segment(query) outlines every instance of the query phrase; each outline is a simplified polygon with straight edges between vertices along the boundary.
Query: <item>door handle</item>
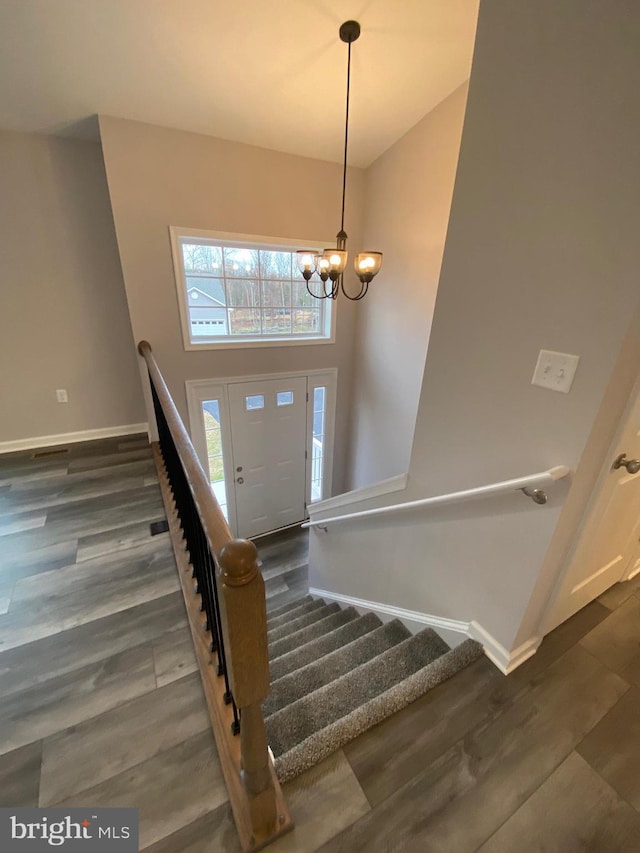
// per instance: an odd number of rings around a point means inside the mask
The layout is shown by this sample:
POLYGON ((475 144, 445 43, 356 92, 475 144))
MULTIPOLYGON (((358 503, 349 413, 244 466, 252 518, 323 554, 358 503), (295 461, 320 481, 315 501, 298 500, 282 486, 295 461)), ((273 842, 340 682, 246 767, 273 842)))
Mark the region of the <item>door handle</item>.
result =
POLYGON ((640 470, 640 459, 626 459, 626 453, 621 453, 616 459, 613 464, 613 469, 619 469, 622 467, 626 468, 627 472, 630 474, 637 474, 640 470))
POLYGON ((236 481, 239 484, 243 484, 244 482, 244 478, 242 477, 238 477, 236 481))

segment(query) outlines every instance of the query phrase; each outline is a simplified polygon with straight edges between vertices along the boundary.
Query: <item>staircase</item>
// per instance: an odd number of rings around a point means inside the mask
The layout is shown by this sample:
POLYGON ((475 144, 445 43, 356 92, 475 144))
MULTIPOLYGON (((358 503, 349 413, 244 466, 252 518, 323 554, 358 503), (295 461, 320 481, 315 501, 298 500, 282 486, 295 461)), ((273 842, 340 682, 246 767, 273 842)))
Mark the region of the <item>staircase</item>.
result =
POLYGON ((344 609, 307 596, 270 613, 267 624, 271 681, 270 693, 262 705, 268 742, 274 756, 276 773, 281 782, 287 781, 317 763, 355 737, 399 710, 463 668, 482 654, 482 646, 469 639, 452 650, 430 627, 414 635, 397 619, 384 624, 375 614, 360 615, 353 607, 344 609))
POLYGON ((152 446, 182 593, 206 700, 240 844, 243 853, 255 853, 293 828, 280 782, 291 779, 460 670, 483 652, 480 646, 470 639, 451 650, 431 628, 413 636, 398 620, 383 624, 375 614, 360 615, 356 611, 307 596, 267 614, 265 584, 254 543, 233 537, 148 343, 142 340, 137 347, 147 364, 159 441, 152 446))

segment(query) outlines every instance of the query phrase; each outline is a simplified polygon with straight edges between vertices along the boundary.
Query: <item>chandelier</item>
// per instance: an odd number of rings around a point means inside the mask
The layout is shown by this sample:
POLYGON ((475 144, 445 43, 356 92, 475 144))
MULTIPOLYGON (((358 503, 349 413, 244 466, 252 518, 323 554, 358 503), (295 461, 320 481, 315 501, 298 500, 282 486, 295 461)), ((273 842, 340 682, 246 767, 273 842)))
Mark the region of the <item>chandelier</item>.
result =
POLYGON ((355 301, 362 299, 366 294, 370 283, 381 268, 383 253, 371 251, 360 252, 356 256, 354 263, 355 272, 361 283, 359 292, 355 295, 349 295, 344 287, 343 274, 347 264, 348 254, 346 247, 347 235, 344 229, 344 222, 347 170, 351 56, 351 45, 360 36, 360 24, 355 21, 347 21, 341 25, 339 31, 340 39, 348 45, 346 105, 342 191, 341 226, 336 238, 336 247, 327 248, 320 252, 310 249, 297 250, 297 266, 305 280, 307 289, 310 295, 319 299, 331 298, 335 300, 340 290, 346 298, 355 301), (317 293, 311 285, 317 284, 319 279, 321 286, 317 293))

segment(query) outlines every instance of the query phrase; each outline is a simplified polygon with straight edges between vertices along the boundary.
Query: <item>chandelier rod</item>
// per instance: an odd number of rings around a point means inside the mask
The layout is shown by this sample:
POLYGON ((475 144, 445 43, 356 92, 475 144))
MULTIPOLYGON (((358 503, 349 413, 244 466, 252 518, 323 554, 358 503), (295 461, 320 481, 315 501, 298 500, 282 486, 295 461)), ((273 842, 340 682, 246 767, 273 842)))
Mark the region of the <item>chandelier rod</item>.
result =
POLYGON ((350 87, 351 53, 351 41, 348 41, 348 48, 347 78, 346 99, 345 132, 343 173, 342 194, 341 225, 341 232, 344 232, 345 202, 346 194, 347 172, 347 161, 348 141, 349 119, 350 87))

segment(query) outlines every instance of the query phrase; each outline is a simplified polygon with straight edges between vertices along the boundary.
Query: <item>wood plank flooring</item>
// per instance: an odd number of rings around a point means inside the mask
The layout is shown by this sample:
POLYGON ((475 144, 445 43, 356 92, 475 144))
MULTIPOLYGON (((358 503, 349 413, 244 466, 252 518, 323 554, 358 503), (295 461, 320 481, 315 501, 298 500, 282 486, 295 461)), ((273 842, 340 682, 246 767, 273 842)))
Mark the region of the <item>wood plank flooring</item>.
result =
MULTIPOLYGON (((167 534, 151 537, 148 524, 164 516, 147 438, 142 436, 72 445, 59 452, 18 453, 0 457, 0 806, 71 805, 129 805, 140 809, 141 849, 151 853, 215 853, 239 849, 211 734, 167 534)), ((640 851, 640 578, 610 590, 547 637, 538 653, 507 678, 484 658, 284 787, 297 828, 270 848, 276 851, 437 851, 441 853, 640 851)), ((307 536, 295 529, 257 540, 270 610, 304 595, 307 589, 307 536)))

